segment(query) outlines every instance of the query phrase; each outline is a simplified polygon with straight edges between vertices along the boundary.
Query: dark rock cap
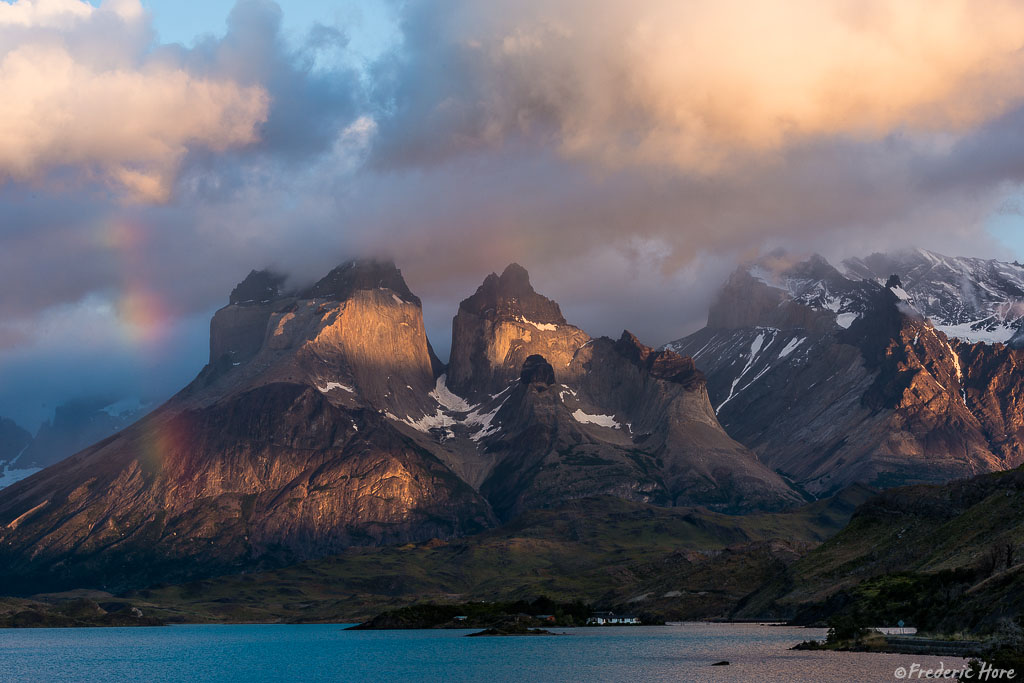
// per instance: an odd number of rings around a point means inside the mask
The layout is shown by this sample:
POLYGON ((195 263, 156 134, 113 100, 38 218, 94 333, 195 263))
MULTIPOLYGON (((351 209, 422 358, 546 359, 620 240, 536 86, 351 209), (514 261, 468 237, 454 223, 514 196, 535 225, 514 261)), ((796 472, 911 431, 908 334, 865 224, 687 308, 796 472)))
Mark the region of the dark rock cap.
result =
POLYGON ((299 297, 304 299, 323 298, 341 301, 347 299, 356 291, 384 288, 392 290, 403 299, 420 305, 420 299, 414 295, 408 287, 400 271, 392 261, 380 261, 369 259, 355 259, 342 264, 332 270, 315 284, 299 293, 299 297))
POLYGON ((537 383, 549 386, 555 383, 555 378, 553 367, 548 363, 544 357, 538 354, 534 354, 527 357, 524 362, 521 370, 520 379, 524 384, 532 384, 537 383))
POLYGON ((252 270, 245 279, 232 290, 229 299, 229 304, 252 305, 266 303, 281 296, 286 276, 267 269, 262 270, 252 270))

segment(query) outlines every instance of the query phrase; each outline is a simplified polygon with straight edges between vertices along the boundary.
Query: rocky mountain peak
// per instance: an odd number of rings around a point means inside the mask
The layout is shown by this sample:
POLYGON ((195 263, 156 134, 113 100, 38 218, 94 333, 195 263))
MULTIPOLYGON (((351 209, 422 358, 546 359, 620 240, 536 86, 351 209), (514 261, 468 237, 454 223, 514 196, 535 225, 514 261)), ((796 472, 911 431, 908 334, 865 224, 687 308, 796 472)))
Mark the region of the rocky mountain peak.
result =
POLYGON ((829 261, 819 254, 813 253, 808 257, 795 263, 786 272, 786 276, 792 278, 801 278, 811 280, 828 280, 843 279, 842 273, 832 265, 829 261))
POLYGON ((254 271, 211 323, 211 362, 189 387, 137 423, 0 493, 0 582, 28 593, 96 585, 122 587, 235 571, 252 563, 288 562, 334 554, 354 545, 401 544, 473 534, 517 513, 587 496, 604 495, 664 505, 704 505, 723 511, 775 509, 799 502, 791 487, 721 429, 691 358, 645 346, 632 334, 594 340, 565 321, 556 303, 532 290, 526 270, 514 263, 500 275, 491 274, 453 320, 453 356, 446 375, 439 372, 426 335, 421 308, 392 262, 354 261, 341 265, 307 290, 283 293, 281 277, 254 271))
POLYGON ((491 319, 522 319, 542 324, 567 324, 557 303, 537 293, 532 287, 527 270, 516 263, 511 263, 499 276, 495 273, 489 274, 474 294, 460 303, 460 312, 464 310, 471 313, 491 319))
POLYGON ((262 270, 252 270, 243 281, 238 284, 232 291, 229 298, 229 305, 249 305, 264 304, 278 298, 282 295, 285 276, 268 269, 262 270))
POLYGON ((529 273, 524 267, 517 263, 513 262, 507 266, 498 279, 498 285, 501 290, 512 296, 533 294, 534 292, 529 279, 529 273))
POLYGON ((393 291, 402 299, 420 305, 420 300, 409 289, 400 271, 393 261, 380 261, 373 259, 353 259, 338 266, 313 285, 297 294, 301 299, 325 299, 342 301, 348 299, 356 291, 365 290, 388 289, 393 291))
POLYGON ((461 395, 477 398, 499 392, 518 377, 527 358, 535 354, 542 356, 551 366, 556 379, 565 372, 576 351, 591 339, 584 332, 566 322, 557 303, 536 292, 531 285, 527 271, 522 266, 512 263, 499 275, 491 272, 473 295, 462 301, 453 322, 452 350, 448 374, 449 387, 461 395))
POLYGON ((805 329, 818 332, 825 332, 848 327, 866 311, 869 301, 881 287, 880 282, 850 278, 834 267, 819 254, 801 260, 784 252, 777 251, 739 267, 719 292, 709 311, 708 326, 719 329, 735 329, 759 326, 783 329, 805 329))
POLYGON ((647 371, 653 377, 683 385, 689 388, 694 388, 705 385, 705 377, 696 367, 692 358, 666 349, 656 350, 641 343, 635 335, 626 330, 615 344, 616 351, 635 365, 647 371))

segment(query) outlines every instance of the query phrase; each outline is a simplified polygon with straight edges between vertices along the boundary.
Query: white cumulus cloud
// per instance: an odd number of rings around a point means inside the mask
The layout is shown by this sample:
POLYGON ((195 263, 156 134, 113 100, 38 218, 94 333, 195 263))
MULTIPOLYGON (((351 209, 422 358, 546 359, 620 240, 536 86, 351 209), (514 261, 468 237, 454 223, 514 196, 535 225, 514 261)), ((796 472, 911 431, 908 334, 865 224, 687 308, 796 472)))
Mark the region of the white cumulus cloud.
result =
POLYGON ((162 201, 168 197, 182 160, 191 149, 223 150, 257 142, 260 124, 266 120, 270 98, 262 87, 242 84, 215 75, 194 73, 176 60, 173 52, 152 46, 147 16, 137 0, 114 0, 97 8, 78 0, 18 0, 12 4, 0 3, 0 130, 0 179, 30 180, 56 170, 71 168, 109 182, 131 200, 162 201))

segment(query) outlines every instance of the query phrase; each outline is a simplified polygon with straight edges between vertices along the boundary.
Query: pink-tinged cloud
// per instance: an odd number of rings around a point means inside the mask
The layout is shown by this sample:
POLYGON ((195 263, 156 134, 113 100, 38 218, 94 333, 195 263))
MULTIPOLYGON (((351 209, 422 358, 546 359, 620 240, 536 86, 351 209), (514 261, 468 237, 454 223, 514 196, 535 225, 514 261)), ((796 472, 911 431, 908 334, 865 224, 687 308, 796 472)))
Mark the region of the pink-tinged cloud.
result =
POLYGON ((13 4, 0 3, 0 91, 5 101, 0 110, 0 179, 28 180, 39 177, 54 169, 70 167, 113 184, 128 200, 166 201, 184 156, 193 149, 220 151, 257 142, 259 126, 267 117, 269 98, 264 88, 191 72, 165 52, 148 50, 146 17, 137 1, 108 2, 97 9, 79 0, 19 0, 13 4))
POLYGON ((548 132, 563 154, 608 166, 668 166, 702 174, 733 170, 753 154, 768 155, 811 138, 838 137, 860 142, 877 141, 896 131, 919 135, 922 146, 940 146, 1005 112, 1024 97, 1024 34, 1024 4, 1006 0, 981 3, 958 0, 711 0, 624 2, 617 0, 493 0, 446 3, 446 12, 424 11, 408 24, 422 51, 409 60, 428 71, 431 58, 451 76, 438 93, 418 83, 409 89, 420 124, 394 145, 396 155, 422 153, 430 138, 417 139, 415 130, 434 135, 433 154, 440 155, 472 145, 492 145, 515 135, 548 132))

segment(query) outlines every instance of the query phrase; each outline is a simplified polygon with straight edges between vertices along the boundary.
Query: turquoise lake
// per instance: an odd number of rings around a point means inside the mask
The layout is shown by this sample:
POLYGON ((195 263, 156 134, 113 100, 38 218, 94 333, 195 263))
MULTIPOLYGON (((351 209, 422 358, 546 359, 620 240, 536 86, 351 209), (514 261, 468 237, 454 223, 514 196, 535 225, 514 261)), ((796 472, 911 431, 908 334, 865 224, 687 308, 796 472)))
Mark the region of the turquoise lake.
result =
POLYGON ((342 625, 200 625, 151 628, 0 629, 0 681, 377 681, 702 681, 893 681, 896 667, 909 667, 915 662, 929 668, 942 663, 948 668, 960 668, 963 660, 897 655, 789 651, 791 646, 803 640, 823 637, 824 630, 762 625, 688 623, 658 627, 611 627, 552 630, 569 634, 561 637, 466 638, 462 630, 380 631, 346 631, 342 625), (718 660, 730 660, 730 666, 710 666, 718 660))

